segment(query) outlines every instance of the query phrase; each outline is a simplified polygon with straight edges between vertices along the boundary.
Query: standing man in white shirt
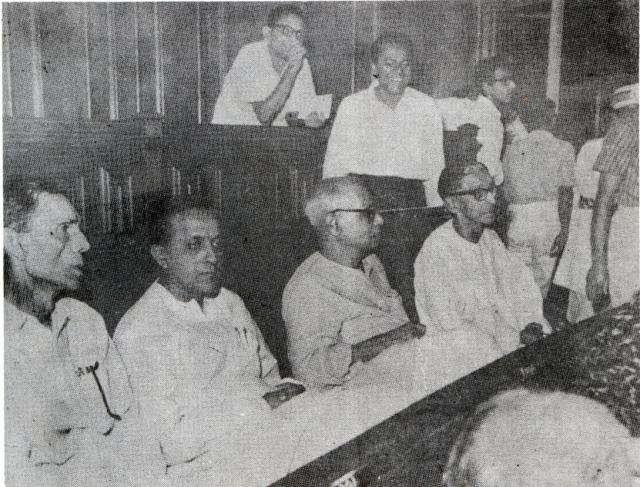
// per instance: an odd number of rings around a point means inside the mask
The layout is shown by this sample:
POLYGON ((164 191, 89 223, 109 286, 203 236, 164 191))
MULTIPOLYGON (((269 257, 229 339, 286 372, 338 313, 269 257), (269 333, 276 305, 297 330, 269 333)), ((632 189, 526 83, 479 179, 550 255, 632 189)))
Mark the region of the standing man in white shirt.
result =
POLYGON ((438 100, 438 105, 441 111, 446 130, 456 130, 460 126, 467 123, 473 124, 479 127, 477 139, 481 146, 477 156, 477 161, 485 165, 497 186, 501 185, 503 181, 501 158, 505 130, 502 120, 502 112, 510 103, 516 86, 512 78, 512 72, 507 62, 495 57, 482 59, 475 68, 474 79, 474 87, 467 98, 446 98, 438 100))
POLYGON ((298 6, 286 4, 274 8, 269 13, 267 23, 263 28, 263 40, 246 45, 239 52, 231 68, 225 77, 220 95, 216 101, 212 123, 226 125, 241 125, 286 126, 286 113, 296 112, 304 119, 307 126, 317 127, 323 124, 326 116, 309 110, 317 98, 309 64, 306 58, 307 52, 304 45, 305 31, 305 19, 302 10, 298 6))
POLYGON ((422 238, 412 238, 410 229, 419 226, 415 220, 415 212, 405 211, 410 208, 442 205, 436 189, 438 177, 444 165, 442 120, 437 105, 431 97, 410 87, 413 58, 413 48, 410 40, 404 35, 395 33, 380 36, 371 47, 372 73, 375 79, 369 88, 346 97, 339 107, 328 144, 323 170, 323 178, 355 174, 362 175, 381 210, 392 209, 402 210, 387 214, 379 254, 389 276, 391 286, 400 293, 410 318, 416 318, 413 300, 413 274, 412 263, 422 238))

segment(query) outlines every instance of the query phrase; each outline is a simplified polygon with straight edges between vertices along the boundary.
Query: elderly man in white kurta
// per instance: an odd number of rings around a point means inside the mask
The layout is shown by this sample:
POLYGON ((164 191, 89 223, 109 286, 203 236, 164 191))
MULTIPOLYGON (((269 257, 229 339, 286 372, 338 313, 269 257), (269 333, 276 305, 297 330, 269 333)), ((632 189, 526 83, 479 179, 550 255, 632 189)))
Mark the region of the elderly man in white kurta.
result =
POLYGON ((188 203, 168 208, 158 220, 152 254, 162 269, 160 277, 122 318, 115 332, 115 340, 122 354, 149 431, 159 439, 170 469, 202 471, 215 461, 216 455, 204 455, 210 451, 224 448, 224 441, 232 442, 235 434, 250 417, 260 416, 290 397, 286 387, 274 390, 274 386, 280 379, 277 364, 241 299, 234 293, 220 286, 221 272, 221 238, 217 218, 208 208, 188 203))
POLYGON ((318 235, 320 250, 309 257, 298 268, 284 290, 282 311, 287 331, 289 357, 295 377, 319 388, 340 385, 348 381, 361 365, 391 346, 419 336, 424 329, 422 325, 410 322, 403 308, 400 296, 389 286, 382 264, 372 252, 380 237, 382 218, 375 208, 371 194, 353 177, 326 179, 319 183, 306 205, 305 212, 318 235))
POLYGON ((517 349, 521 342, 527 343, 551 331, 542 314, 542 297, 530 271, 519 259, 509 254, 496 233, 487 227, 493 223, 495 216, 495 185, 487 169, 481 164, 466 166, 455 166, 445 169, 440 177, 439 190, 447 207, 453 214, 453 219, 435 230, 425 241, 415 263, 416 306, 422 321, 442 329, 449 330, 471 327, 489 336, 504 354, 517 349))
POLYGON ((317 96, 303 42, 305 30, 305 24, 302 12, 296 5, 282 5, 271 10, 266 25, 263 29, 264 39, 244 46, 240 51, 224 80, 221 92, 215 105, 212 123, 227 125, 263 125, 286 126, 286 113, 297 112, 299 117, 304 119, 308 126, 320 126, 328 114, 319 115, 315 110, 317 96))
POLYGON ((5 261, 4 318, 5 384, 5 482, 10 485, 158 485, 166 469, 158 444, 141 434, 135 403, 124 365, 108 334, 102 317, 86 304, 71 298, 58 299, 61 293, 76 290, 81 284, 83 255, 90 247, 79 226, 78 215, 67 199, 48 183, 35 180, 11 180, 5 181, 4 200, 4 255, 5 261))

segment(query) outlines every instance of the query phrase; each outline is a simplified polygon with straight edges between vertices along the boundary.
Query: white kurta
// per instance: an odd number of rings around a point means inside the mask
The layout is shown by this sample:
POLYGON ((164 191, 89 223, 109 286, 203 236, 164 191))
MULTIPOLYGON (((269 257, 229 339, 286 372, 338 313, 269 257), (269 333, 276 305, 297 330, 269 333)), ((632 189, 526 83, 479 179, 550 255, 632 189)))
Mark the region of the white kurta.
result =
POLYGON ((229 290, 222 288, 218 297, 204 300, 203 309, 193 300, 186 303, 177 300, 157 281, 124 316, 118 325, 114 339, 122 355, 147 426, 160 441, 169 465, 185 463, 216 447, 215 442, 226 435, 232 435, 250 416, 261 415, 270 409, 261 396, 280 380, 276 361, 269 351, 258 328, 240 298, 229 290))
POLYGON ((52 326, 46 326, 5 300, 4 316, 5 322, 5 451, 7 485, 133 485, 158 484, 164 472, 165 465, 157 443, 143 435, 124 365, 106 330, 104 322, 97 312, 77 300, 66 298, 58 302, 52 316, 52 326), (104 400, 93 374, 86 367, 97 365, 95 373, 104 393, 104 400), (108 414, 120 415, 119 421, 108 414))
MULTIPOLYGON (((261 125, 250 103, 263 101, 269 97, 279 83, 281 75, 274 70, 266 39, 248 44, 241 48, 233 64, 225 77, 221 91, 215 105, 212 123, 226 125, 261 125)), ((305 59, 289 96, 283 108, 271 125, 276 126, 286 126, 285 113, 297 111, 302 118, 309 113, 311 107, 316 106, 316 93, 309 64, 305 59)))
POLYGON ((543 324, 547 333, 551 331, 542 313, 542 297, 530 271, 519 259, 509 254, 494 230, 485 229, 479 242, 475 244, 459 236, 453 227, 453 222, 449 221, 438 228, 426 239, 414 265, 415 273, 416 307, 421 320, 427 325, 449 330, 471 327, 490 336, 505 355, 519 347, 519 333, 530 321, 543 324))

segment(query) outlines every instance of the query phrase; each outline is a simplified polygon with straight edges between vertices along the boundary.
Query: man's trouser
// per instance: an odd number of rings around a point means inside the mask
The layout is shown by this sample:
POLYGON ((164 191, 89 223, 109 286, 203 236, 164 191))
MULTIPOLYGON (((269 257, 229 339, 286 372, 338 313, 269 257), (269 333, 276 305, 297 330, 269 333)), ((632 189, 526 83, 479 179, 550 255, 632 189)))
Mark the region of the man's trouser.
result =
POLYGON ((560 231, 560 225, 557 206, 557 201, 542 201, 525 204, 509 204, 510 221, 508 232, 508 248, 510 252, 518 257, 530 268, 533 273, 535 281, 545 298, 549 288, 556 258, 549 255, 556 237, 560 231))

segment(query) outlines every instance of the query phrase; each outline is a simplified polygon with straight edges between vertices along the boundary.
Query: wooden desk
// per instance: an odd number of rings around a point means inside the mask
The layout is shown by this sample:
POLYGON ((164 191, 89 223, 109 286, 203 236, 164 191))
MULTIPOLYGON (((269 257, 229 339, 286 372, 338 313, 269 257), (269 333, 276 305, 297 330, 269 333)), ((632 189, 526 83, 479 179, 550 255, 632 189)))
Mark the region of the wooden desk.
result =
MULTIPOLYGON (((348 472, 359 469, 366 485, 377 486, 412 486, 416 485, 435 486, 440 485, 442 473, 451 447, 465 418, 479 404, 498 392, 521 385, 546 386, 562 389, 568 389, 576 377, 576 360, 583 352, 590 337, 621 312, 631 313, 631 307, 626 305, 573 326, 531 346, 517 351, 439 390, 342 446, 288 475, 273 485, 278 487, 327 486, 348 472)), ((640 317, 637 313, 633 319, 640 323, 640 317)))

